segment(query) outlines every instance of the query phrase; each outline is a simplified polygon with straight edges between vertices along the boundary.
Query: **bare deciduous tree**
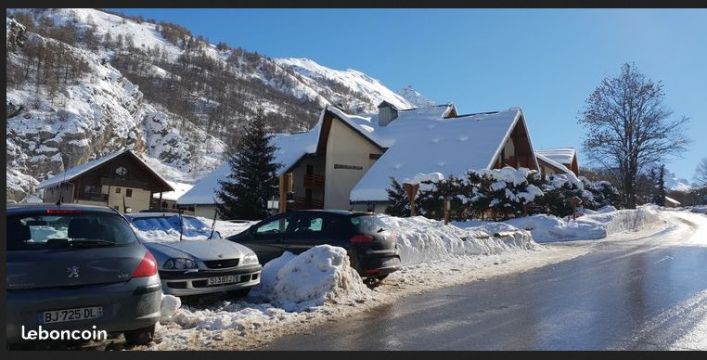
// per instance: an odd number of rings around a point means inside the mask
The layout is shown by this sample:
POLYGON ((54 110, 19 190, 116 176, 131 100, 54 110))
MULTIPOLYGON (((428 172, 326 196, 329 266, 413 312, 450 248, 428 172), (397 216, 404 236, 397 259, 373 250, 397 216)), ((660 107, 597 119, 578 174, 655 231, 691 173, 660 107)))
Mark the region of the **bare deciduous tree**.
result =
POLYGON ((636 208, 636 184, 637 176, 644 167, 658 163, 670 156, 676 155, 683 151, 688 141, 684 135, 684 126, 689 119, 683 116, 677 119, 672 119, 672 112, 663 105, 664 92, 661 82, 654 82, 635 69, 635 64, 623 64, 619 76, 605 78, 589 97, 578 121, 587 131, 583 146, 589 158, 604 167, 617 169, 617 175, 622 198, 622 205, 628 208, 636 208))
POLYGON ((702 158, 696 169, 695 176, 695 181, 699 187, 707 187, 707 158, 702 158))

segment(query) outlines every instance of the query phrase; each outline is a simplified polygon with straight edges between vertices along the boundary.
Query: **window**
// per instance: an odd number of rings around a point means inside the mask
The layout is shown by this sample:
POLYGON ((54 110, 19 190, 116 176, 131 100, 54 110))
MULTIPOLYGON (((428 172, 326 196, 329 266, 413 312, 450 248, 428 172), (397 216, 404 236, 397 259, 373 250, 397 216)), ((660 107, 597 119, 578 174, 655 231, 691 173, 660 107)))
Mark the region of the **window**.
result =
POLYGON ((290 232, 299 233, 306 232, 323 232, 323 227, 324 219, 321 217, 302 216, 294 219, 292 228, 287 231, 290 232))
POLYGON ((264 234, 283 233, 287 229, 289 222, 286 218, 279 218, 268 222, 260 226, 256 230, 256 234, 264 234))
POLYGON ((385 223, 376 215, 358 215, 350 218, 351 222, 358 231, 365 234, 373 234, 378 232, 382 229, 386 229, 387 227, 385 223))
POLYGON ((314 171, 314 169, 313 165, 307 165, 306 168, 306 174, 309 175, 313 175, 314 171))
POLYGON ((126 189, 125 196, 128 197, 132 197, 132 189, 126 189))
POLYGON ((121 188, 120 187, 116 187, 115 193, 118 194, 122 193, 121 192, 121 188))
POLYGON ((47 214, 43 212, 35 212, 27 214, 8 216, 7 243, 7 250, 28 250, 63 247, 77 249, 83 247, 71 247, 71 243, 75 241, 97 240, 119 244, 128 244, 137 240, 133 231, 121 216, 109 213, 95 213, 70 210, 74 212, 63 214, 47 214))

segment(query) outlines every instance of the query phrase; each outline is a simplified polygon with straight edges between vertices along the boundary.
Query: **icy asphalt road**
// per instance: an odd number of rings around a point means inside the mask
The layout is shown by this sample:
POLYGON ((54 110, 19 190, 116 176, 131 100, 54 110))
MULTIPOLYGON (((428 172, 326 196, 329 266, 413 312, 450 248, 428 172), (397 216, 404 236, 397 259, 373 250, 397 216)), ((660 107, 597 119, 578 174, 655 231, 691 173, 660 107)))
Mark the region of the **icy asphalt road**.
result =
MULTIPOLYGON (((595 249, 586 255, 571 260, 522 273, 497 277, 484 281, 432 291, 404 298, 395 303, 312 329, 309 333, 281 338, 260 350, 591 350, 614 349, 639 350, 707 350, 707 216, 682 212, 667 212, 675 226, 654 235, 638 239, 620 235, 597 242, 595 249)), ((554 246, 573 246, 569 243, 554 246)))

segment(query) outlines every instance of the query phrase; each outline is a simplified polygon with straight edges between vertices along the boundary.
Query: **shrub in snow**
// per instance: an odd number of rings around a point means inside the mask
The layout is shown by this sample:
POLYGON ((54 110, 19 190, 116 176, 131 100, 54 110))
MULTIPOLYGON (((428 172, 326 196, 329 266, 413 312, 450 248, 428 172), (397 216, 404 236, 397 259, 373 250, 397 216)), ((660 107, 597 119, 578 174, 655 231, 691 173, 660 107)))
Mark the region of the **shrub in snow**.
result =
POLYGON ((577 197, 582 200, 582 204, 590 202, 592 197, 592 193, 585 192, 583 183, 575 177, 562 174, 549 175, 542 187, 544 194, 537 203, 543 210, 546 213, 561 217, 572 215, 576 210, 568 201, 573 197, 577 197))
POLYGON ((583 205, 584 207, 594 210, 604 207, 609 206, 613 207, 618 206, 620 199, 620 195, 617 188, 607 181, 596 181, 592 182, 585 177, 579 177, 583 185, 585 190, 589 191, 592 195, 592 199, 583 205))
MULTIPOLYGON (((385 209, 385 213, 389 215, 402 217, 406 217, 410 216, 410 204, 407 195, 402 186, 395 178, 391 177, 391 184, 390 188, 386 189, 390 205, 385 209)), ((416 209, 420 209, 420 198, 419 196, 415 199, 416 203, 416 209)))
POLYGON ((261 282, 259 286, 253 289, 252 296, 264 298, 273 304, 288 311, 300 311, 329 302, 341 302, 349 300, 361 301, 370 295, 370 290, 366 287, 358 273, 350 265, 349 259, 346 249, 325 245, 320 245, 312 248, 297 256, 286 251, 282 256, 267 263, 263 268, 261 282))
POLYGON ((483 217, 487 210, 491 210, 494 217, 500 216, 505 219, 514 216, 519 216, 527 212, 528 205, 532 204, 537 198, 542 196, 543 192, 540 187, 542 183, 542 177, 537 171, 521 168, 505 167, 501 169, 485 170, 469 170, 467 174, 467 181, 464 194, 465 201, 471 214, 483 217))
POLYGON ((427 186, 418 194, 419 202, 420 214, 432 219, 443 219, 444 213, 444 199, 448 198, 450 202, 449 218, 452 220, 460 220, 464 218, 464 206, 463 199, 459 194, 463 193, 464 183, 462 179, 453 176, 435 181, 426 180, 421 183, 427 186))
MULTIPOLYGON (((420 189, 416 205, 420 209, 419 214, 434 219, 443 219, 443 202, 446 197, 450 199, 450 219, 456 221, 472 218, 485 218, 488 214, 493 218, 506 219, 538 213, 545 213, 563 217, 571 215, 582 208, 595 210, 602 207, 615 205, 619 198, 618 191, 609 182, 603 181, 592 182, 585 178, 578 178, 570 174, 558 174, 545 177, 537 171, 524 168, 505 167, 501 169, 483 170, 469 170, 464 178, 449 177, 445 179, 420 181, 427 187, 420 189), (575 209, 569 201, 574 197, 581 199, 580 208, 575 209)), ((409 206, 405 192, 396 180, 392 179, 392 187, 388 189, 389 199, 392 204, 387 211, 388 215, 409 216, 409 206)))

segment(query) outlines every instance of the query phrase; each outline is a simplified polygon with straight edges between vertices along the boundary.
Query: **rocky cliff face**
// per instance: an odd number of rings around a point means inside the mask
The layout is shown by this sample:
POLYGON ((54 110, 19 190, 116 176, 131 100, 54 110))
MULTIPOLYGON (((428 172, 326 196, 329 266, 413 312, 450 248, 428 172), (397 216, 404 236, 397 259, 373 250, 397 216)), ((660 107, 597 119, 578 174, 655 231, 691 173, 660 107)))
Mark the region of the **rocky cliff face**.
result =
POLYGON ((241 126, 256 116, 265 116, 274 132, 302 131, 314 124, 321 108, 328 104, 342 104, 352 111, 374 111, 380 101, 396 102, 402 108, 414 107, 411 103, 388 89, 378 81, 354 70, 339 71, 326 68, 307 59, 290 60, 276 59, 223 44, 217 46, 177 25, 127 18, 93 9, 10 9, 7 21, 7 147, 8 201, 19 201, 34 190, 39 181, 89 160, 126 148, 133 149, 171 181, 192 182, 209 172, 223 161, 227 144, 237 144, 241 126))

